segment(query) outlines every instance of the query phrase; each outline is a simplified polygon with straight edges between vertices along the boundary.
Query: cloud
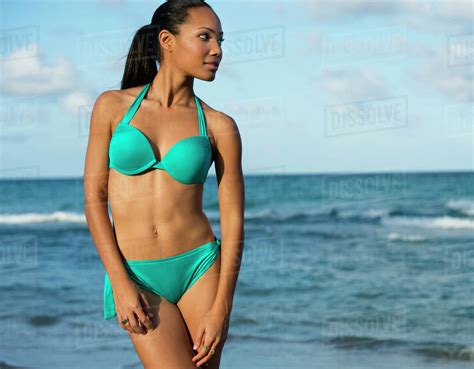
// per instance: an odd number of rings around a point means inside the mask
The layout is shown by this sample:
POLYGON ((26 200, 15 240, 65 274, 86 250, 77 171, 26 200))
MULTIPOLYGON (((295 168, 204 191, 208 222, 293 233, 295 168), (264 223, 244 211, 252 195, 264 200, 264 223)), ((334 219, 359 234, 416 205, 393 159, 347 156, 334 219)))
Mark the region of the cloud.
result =
MULTIPOLYGON (((451 32, 472 32, 472 22, 474 22, 474 3, 470 0, 439 1, 411 0, 386 0, 382 1, 370 0, 338 0, 334 1, 322 0, 305 0, 298 2, 299 6, 298 18, 309 19, 316 22, 342 22, 346 23, 368 17, 379 17, 392 24, 403 24, 409 27, 421 30, 442 32, 449 28, 451 32)), ((293 14, 294 5, 285 3, 273 9, 274 14, 287 18, 289 14, 293 14)))
POLYGON ((72 114, 77 116, 81 116, 81 112, 86 109, 92 105, 94 101, 90 95, 84 92, 80 91, 74 91, 61 98, 62 107, 68 112, 72 114))
POLYGON ((345 69, 339 69, 323 70, 321 74, 321 85, 326 91, 343 100, 348 101, 348 100, 352 101, 360 99, 377 98, 388 95, 388 88, 386 82, 381 74, 376 69, 366 69, 353 69, 349 70, 345 69))
MULTIPOLYGON (((424 1, 425 2, 408 0, 376 2, 372 1, 330 2, 317 0, 305 3, 308 16, 314 19, 339 21, 362 16, 377 15, 391 20, 398 16, 401 32, 411 27, 422 28, 441 39, 441 45, 437 42, 438 48, 434 48, 421 38, 407 38, 400 51, 400 55, 416 63, 415 67, 402 75, 405 84, 413 81, 420 85, 421 91, 435 91, 446 95, 447 99, 464 102, 474 101, 474 71, 471 65, 448 66, 446 39, 465 30, 467 40, 472 33, 473 11, 474 4, 470 2, 424 1), (442 32, 438 36, 437 31, 442 32)), ((338 72, 334 69, 322 73, 323 86, 328 92, 346 99, 367 98, 373 95, 386 93, 386 83, 377 71, 366 69, 359 71, 340 68, 338 72)), ((300 32, 304 43, 300 53, 320 57, 325 38, 331 40, 330 36, 317 29, 300 32)), ((458 59, 470 59, 459 55, 461 51, 467 53, 472 50, 467 47, 458 51, 458 59)), ((376 32, 376 28, 365 29, 369 37, 371 31, 376 32)), ((356 35, 361 33, 358 29, 354 34, 354 44, 357 39, 356 35)), ((360 64, 360 60, 354 57, 353 64, 360 64)), ((391 29, 389 24, 387 30, 391 29)))
POLYGON ((400 4, 400 2, 384 1, 377 1, 379 2, 362 0, 344 1, 331 1, 309 0, 303 2, 304 13, 312 19, 319 20, 332 20, 343 19, 352 16, 385 15, 389 15, 393 16, 402 11, 400 4))
POLYGON ((434 32, 472 32, 472 22, 474 22, 474 4, 472 0, 466 1, 433 1, 424 3, 426 8, 417 9, 412 0, 406 0, 405 3, 409 3, 403 8, 407 11, 403 20, 407 26, 423 30, 434 32), (409 10, 414 7, 414 11, 409 10))
POLYGON ((462 20, 474 20, 474 4, 471 0, 465 1, 439 1, 433 3, 437 10, 437 14, 445 19, 449 19, 453 21, 462 20))
POLYGON ((413 73, 416 82, 418 82, 421 88, 426 88, 433 89, 442 93, 457 101, 463 102, 474 101, 474 76, 473 69, 465 66, 450 67, 447 63, 446 56, 441 50, 437 53, 433 53, 432 57, 426 60, 423 64, 417 71, 413 73))
POLYGON ((6 58, 0 61, 0 67, 3 71, 0 92, 6 97, 44 97, 53 96, 58 98, 60 106, 67 112, 77 116, 81 116, 81 109, 86 109, 93 104, 92 98, 88 93, 76 89, 79 79, 77 70, 71 62, 64 57, 59 57, 53 64, 47 65, 42 62, 38 50, 38 44, 32 44, 17 49, 6 58))
POLYGON ((424 15, 432 15, 448 19, 472 19, 474 15, 473 13, 473 5, 470 0, 454 1, 431 1, 409 0, 382 0, 378 1, 370 0, 335 1, 323 0, 307 0, 302 2, 306 15, 319 19, 336 18, 344 18, 348 16, 364 15, 368 16, 375 15, 387 15, 391 16, 395 14, 410 14, 415 16, 424 15))
POLYGON ((56 62, 50 65, 46 65, 41 62, 37 44, 31 44, 24 47, 16 49, 7 58, 0 60, 0 67, 2 71, 2 77, 0 87, 0 93, 7 96, 34 96, 49 95, 59 93, 70 90, 72 86, 76 83, 76 74, 74 65, 63 57, 59 57, 56 62))

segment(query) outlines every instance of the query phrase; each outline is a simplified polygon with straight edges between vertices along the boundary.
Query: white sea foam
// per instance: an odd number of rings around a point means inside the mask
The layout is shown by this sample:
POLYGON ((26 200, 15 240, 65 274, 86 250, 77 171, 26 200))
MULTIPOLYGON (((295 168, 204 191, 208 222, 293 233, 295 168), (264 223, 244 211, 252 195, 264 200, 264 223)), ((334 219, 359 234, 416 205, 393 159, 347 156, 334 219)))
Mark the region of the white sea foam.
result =
POLYGON ((451 209, 459 212, 469 216, 474 216, 474 200, 460 199, 456 200, 450 200, 448 201, 446 206, 451 209))
POLYGON ((55 211, 51 213, 37 213, 9 214, 0 214, 0 224, 16 224, 39 223, 65 222, 82 223, 86 223, 86 219, 84 214, 80 213, 69 212, 59 211, 55 211))
POLYGON ((409 234, 405 235, 394 232, 390 232, 387 236, 387 239, 392 240, 398 240, 406 242, 410 242, 414 243, 418 242, 422 242, 426 240, 426 237, 425 237, 421 235, 411 235, 409 234))
POLYGON ((383 218, 381 223, 387 226, 402 226, 415 227, 426 228, 449 229, 474 229, 474 219, 466 219, 447 216, 440 217, 435 217, 431 218, 423 217, 397 217, 383 218))

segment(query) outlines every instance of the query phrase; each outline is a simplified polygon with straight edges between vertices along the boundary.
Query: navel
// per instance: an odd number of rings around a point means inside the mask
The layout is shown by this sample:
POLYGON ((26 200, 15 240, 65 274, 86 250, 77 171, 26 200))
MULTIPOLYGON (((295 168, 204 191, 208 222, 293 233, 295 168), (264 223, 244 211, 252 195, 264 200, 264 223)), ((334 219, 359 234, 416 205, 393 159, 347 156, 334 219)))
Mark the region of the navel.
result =
POLYGON ((153 225, 153 233, 154 237, 158 237, 159 236, 157 227, 155 226, 157 225, 153 225))

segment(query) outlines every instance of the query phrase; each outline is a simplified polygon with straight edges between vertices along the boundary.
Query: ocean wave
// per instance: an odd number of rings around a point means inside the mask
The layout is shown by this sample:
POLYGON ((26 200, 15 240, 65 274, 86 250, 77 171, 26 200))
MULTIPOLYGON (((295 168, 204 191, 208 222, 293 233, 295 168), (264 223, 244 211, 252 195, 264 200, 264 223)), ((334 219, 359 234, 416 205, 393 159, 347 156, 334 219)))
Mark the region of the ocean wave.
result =
POLYGON ((421 235, 413 235, 407 234, 409 235, 404 235, 394 232, 390 232, 387 236, 388 241, 389 240, 394 240, 408 242, 414 243, 427 241, 426 240, 427 238, 421 235))
MULTIPOLYGON (((39 213, 35 212, 16 214, 0 214, 0 224, 17 224, 40 223, 51 223, 55 222, 62 223, 70 222, 87 224, 85 215, 81 213, 61 211, 55 211, 50 213, 39 213)), ((319 211, 315 211, 299 212, 284 214, 272 209, 266 209, 259 211, 245 212, 245 219, 250 221, 269 220, 279 222, 310 218, 318 215, 324 217, 330 216, 332 215, 319 211)), ((220 213, 212 210, 207 212, 206 213, 210 221, 219 221, 220 213)))
POLYGON ((291 343, 312 344, 320 340, 316 337, 309 337, 305 338, 299 337, 300 338, 294 337, 290 337, 287 333, 286 335, 276 334, 264 334, 260 335, 256 334, 252 334, 238 333, 233 332, 228 334, 228 339, 233 341, 238 340, 247 342, 250 341, 259 341, 268 343, 269 342, 286 342, 291 343))
POLYGON ((369 336, 349 335, 313 337, 309 337, 305 339, 289 337, 280 337, 277 335, 268 335, 246 334, 242 333, 238 334, 234 334, 230 335, 233 340, 275 341, 285 341, 293 343, 311 343, 318 342, 332 346, 337 349, 358 350, 406 350, 410 351, 414 353, 432 358, 438 358, 447 360, 466 361, 470 362, 474 360, 474 346, 447 342, 416 342, 409 340, 392 337, 382 338, 369 336))
MULTIPOLYGON (((282 223, 299 222, 319 223, 324 222, 350 222, 357 223, 378 224, 389 226, 448 229, 474 229, 474 219, 463 217, 444 215, 437 216, 418 214, 410 212, 411 216, 406 215, 386 209, 373 209, 357 211, 350 211, 334 208, 297 210, 284 212, 273 208, 266 208, 261 210, 245 211, 245 220, 253 223, 270 222, 282 223)), ((34 212, 15 214, 8 213, 0 214, 0 224, 56 223, 74 223, 87 224, 84 213, 61 211, 57 210, 50 213, 42 213, 34 212)), ((402 236, 396 233, 390 233, 388 239, 399 239, 410 242, 419 242, 425 240, 420 236, 402 236)), ((219 221, 220 215, 218 211, 206 211, 209 221, 219 221)), ((109 214, 111 221, 113 217, 109 214)))
POLYGON ((387 209, 370 209, 368 210, 367 210, 362 213, 363 215, 369 218, 380 218, 389 214, 389 210, 387 209))
POLYGON ((43 315, 36 315, 29 317, 29 324, 36 327, 46 326, 50 326, 58 324, 60 321, 60 317, 56 315, 47 315, 41 314, 43 315))
POLYGON ((323 217, 325 218, 330 217, 337 216, 337 212, 333 210, 323 211, 316 209, 283 213, 271 208, 269 208, 256 211, 245 211, 245 219, 250 221, 269 220, 282 222, 284 221, 299 220, 308 219, 316 217, 323 217))
POLYGON ((382 224, 388 226, 400 226, 415 227, 424 228, 447 229, 474 229, 474 219, 459 218, 448 216, 442 216, 440 217, 391 217, 382 219, 382 224))
POLYGON ((26 367, 22 366, 17 366, 13 364, 10 364, 5 361, 0 361, 0 368, 5 369, 27 369, 26 367))
POLYGON ((470 361, 474 361, 474 346, 463 345, 455 344, 432 344, 416 348, 415 351, 426 356, 433 358, 438 358, 455 360, 470 361))
POLYGON ((366 221, 371 222, 377 221, 389 214, 389 210, 383 209, 372 209, 360 212, 347 211, 338 209, 337 208, 321 209, 316 208, 290 212, 283 212, 269 208, 258 211, 245 211, 245 220, 270 220, 280 222, 307 220, 311 220, 315 221, 319 220, 324 221, 329 221, 340 220, 362 222, 366 221))
POLYGON ((447 208, 454 211, 464 215, 470 216, 474 216, 474 200, 460 199, 456 200, 449 200, 446 205, 447 208))
POLYGON ((86 219, 83 213, 68 212, 60 211, 55 211, 51 213, 38 213, 30 212, 32 213, 14 214, 0 214, 0 224, 17 224, 40 223, 54 223, 61 222, 86 223, 86 219))
POLYGON ((333 345, 338 348, 347 349, 374 349, 396 347, 404 347, 416 353, 433 358, 439 358, 451 360, 474 361, 474 346, 468 345, 451 343, 417 342, 412 342, 405 340, 390 338, 380 338, 365 336, 358 336, 348 335, 344 336, 327 337, 323 338, 323 342, 333 345))
POLYGON ((342 336, 326 337, 323 336, 322 342, 333 345, 339 348, 354 349, 354 348, 361 349, 371 349, 383 347, 389 347, 402 346, 410 343, 409 342, 393 338, 380 339, 380 338, 366 336, 344 335, 340 335, 342 336))

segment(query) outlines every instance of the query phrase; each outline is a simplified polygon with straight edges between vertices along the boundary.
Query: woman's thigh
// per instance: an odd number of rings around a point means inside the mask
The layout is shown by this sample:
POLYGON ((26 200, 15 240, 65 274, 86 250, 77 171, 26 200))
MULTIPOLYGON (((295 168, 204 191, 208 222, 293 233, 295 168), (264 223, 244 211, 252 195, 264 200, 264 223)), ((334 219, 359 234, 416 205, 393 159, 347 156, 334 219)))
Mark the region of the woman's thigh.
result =
POLYGON ((167 300, 148 291, 142 290, 145 294, 150 305, 151 309, 146 311, 153 313, 152 321, 153 329, 144 334, 128 333, 137 353, 145 369, 186 369, 197 368, 192 362, 193 352, 192 345, 182 316, 178 308, 173 304, 167 300))
MULTIPOLYGON (((183 295, 177 304, 193 342, 197 339, 198 328, 204 316, 210 309, 214 302, 217 290, 219 279, 221 254, 219 253, 216 258, 215 262, 209 268, 183 295)), ((218 369, 220 364, 221 356, 221 350, 218 350, 207 363, 202 366, 206 369, 218 369)), ((193 351, 193 357, 198 353, 193 351)))

